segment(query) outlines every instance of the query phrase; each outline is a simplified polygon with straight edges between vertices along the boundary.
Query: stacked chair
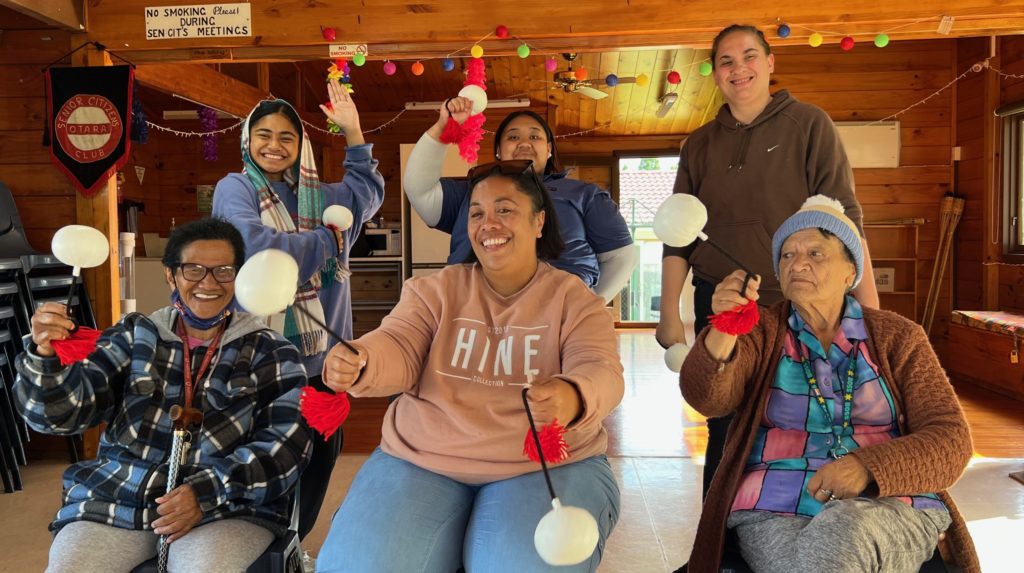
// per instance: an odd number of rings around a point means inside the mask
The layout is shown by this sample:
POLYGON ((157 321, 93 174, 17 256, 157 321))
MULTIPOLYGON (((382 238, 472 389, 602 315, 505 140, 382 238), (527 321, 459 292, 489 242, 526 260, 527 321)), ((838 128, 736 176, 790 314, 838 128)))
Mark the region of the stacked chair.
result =
MULTIPOLYGON (((0 183, 0 471, 5 493, 21 490, 22 483, 19 466, 27 462, 24 445, 30 438, 30 433, 14 404, 12 388, 15 374, 15 357, 23 350, 22 338, 30 333, 30 317, 37 307, 48 301, 66 303, 72 283, 71 269, 51 255, 39 253, 29 245, 12 194, 6 186, 0 183)), ((70 314, 78 324, 95 328, 96 320, 83 285, 80 280, 69 305, 70 314)), ((69 437, 67 441, 71 462, 79 460, 79 437, 69 437)))

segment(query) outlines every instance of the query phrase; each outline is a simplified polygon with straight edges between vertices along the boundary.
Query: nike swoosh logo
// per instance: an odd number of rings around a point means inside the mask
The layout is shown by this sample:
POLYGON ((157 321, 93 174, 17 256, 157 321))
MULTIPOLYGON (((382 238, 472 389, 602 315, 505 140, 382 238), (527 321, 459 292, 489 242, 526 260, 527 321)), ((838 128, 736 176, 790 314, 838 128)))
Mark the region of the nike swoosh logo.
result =
POLYGON ((778 147, 779 147, 779 144, 776 145, 768 148, 767 151, 769 153, 771 152, 778 147))

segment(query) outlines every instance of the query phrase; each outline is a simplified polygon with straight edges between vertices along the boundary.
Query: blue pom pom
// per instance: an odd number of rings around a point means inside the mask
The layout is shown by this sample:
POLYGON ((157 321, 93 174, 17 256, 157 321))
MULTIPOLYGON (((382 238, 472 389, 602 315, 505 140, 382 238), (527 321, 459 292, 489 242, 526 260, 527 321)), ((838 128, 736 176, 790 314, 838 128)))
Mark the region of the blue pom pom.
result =
POLYGON ((610 87, 616 86, 619 82, 619 78, 614 74, 609 74, 605 79, 605 84, 610 87))
POLYGON ((790 36, 791 32, 790 27, 786 24, 782 24, 778 26, 777 33, 778 37, 782 38, 786 38, 790 36))
POLYGON ((453 59, 449 58, 444 58, 442 61, 442 67, 444 71, 449 72, 455 69, 455 63, 453 59))

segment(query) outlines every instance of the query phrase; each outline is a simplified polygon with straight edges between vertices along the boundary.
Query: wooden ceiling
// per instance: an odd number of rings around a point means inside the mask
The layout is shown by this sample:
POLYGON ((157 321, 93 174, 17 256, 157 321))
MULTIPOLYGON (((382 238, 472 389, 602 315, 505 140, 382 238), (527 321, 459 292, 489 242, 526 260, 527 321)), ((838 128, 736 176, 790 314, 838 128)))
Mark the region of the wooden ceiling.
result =
MULTIPOLYGON (((636 50, 580 54, 573 67, 586 69, 594 80, 612 74, 629 78, 644 73, 650 80, 645 86, 627 83, 601 89, 610 96, 596 101, 579 93, 567 93, 553 83, 553 73, 545 71, 544 56, 504 56, 485 58, 489 99, 529 97, 532 107, 546 108, 559 133, 594 129, 600 135, 622 135, 688 133, 703 123, 708 109, 717 109, 720 100, 712 79, 699 74, 697 64, 708 58, 708 51, 685 48, 666 50, 636 50), (655 117, 660 97, 670 90, 678 94, 678 101, 663 118, 655 117), (677 85, 667 84, 666 73, 673 69, 680 72, 683 80, 677 85)), ((461 70, 464 60, 451 72, 444 71, 439 60, 423 61, 424 73, 419 76, 412 75, 409 61, 398 62, 398 71, 392 76, 385 76, 381 62, 369 62, 361 67, 350 66, 357 105, 365 112, 399 112, 407 102, 437 102, 457 94, 465 78, 461 70)), ((327 97, 323 80, 328 61, 294 63, 307 87, 305 109, 327 97)), ((271 91, 276 94, 289 94, 295 91, 278 71, 285 65, 275 63, 272 67, 271 91)), ((567 63, 559 56, 559 70, 566 70, 567 63)))
MULTIPOLYGON (((366 43, 372 58, 414 58, 439 57, 480 41, 487 55, 514 55, 521 40, 529 43, 537 53, 600 51, 623 48, 676 47, 707 47, 718 29, 738 21, 767 28, 785 20, 794 32, 778 44, 805 44, 811 31, 824 32, 826 43, 836 43, 847 33, 864 42, 885 30, 905 40, 942 37, 937 28, 943 16, 955 17, 949 36, 967 36, 1016 34, 1024 30, 1024 0, 958 0, 952 3, 935 0, 849 0, 839 3, 798 0, 753 0, 725 8, 719 0, 617 0, 485 2, 460 0, 426 0, 415 4, 401 0, 250 0, 252 36, 227 38, 146 40, 145 8, 154 4, 149 0, 90 0, 86 4, 87 36, 117 50, 134 52, 134 61, 180 61, 198 58, 225 60, 299 60, 324 58, 327 43, 321 35, 321 27, 328 26, 337 30, 337 43, 366 43), (499 24, 504 24, 517 39, 484 38, 499 24), (194 53, 192 48, 223 48, 212 53, 194 53)), ((5 3, 36 4, 72 3, 76 0, 0 0, 5 3)))
MULTIPOLYGON (((697 65, 708 57, 709 40, 722 27, 740 19, 772 32, 780 18, 793 24, 790 39, 771 38, 773 45, 804 45, 812 29, 826 33, 826 43, 837 43, 842 34, 854 34, 863 52, 876 32, 890 30, 894 44, 909 39, 1024 32, 1024 0, 959 0, 954 8, 930 0, 893 0, 887 3, 853 0, 834 6, 800 0, 753 1, 724 15, 717 0, 594 0, 562 4, 541 0, 482 3, 447 0, 413 4, 392 0, 353 2, 341 0, 252 0, 253 37, 181 41, 144 39, 144 8, 153 3, 146 0, 90 0, 84 4, 88 35, 76 34, 73 42, 96 40, 138 65, 142 99, 151 115, 166 109, 192 109, 195 104, 167 96, 186 83, 201 83, 186 70, 202 65, 205 82, 193 98, 235 113, 249 108, 252 99, 268 93, 293 101, 310 114, 318 114, 317 104, 326 100, 326 43, 320 35, 320 25, 334 26, 339 32, 338 42, 367 42, 371 59, 362 67, 353 66, 351 76, 360 110, 379 119, 398 113, 408 101, 440 101, 458 92, 463 83, 462 60, 452 73, 442 70, 440 57, 455 52, 464 57, 466 49, 501 22, 534 48, 528 59, 514 55, 520 40, 484 39, 490 99, 529 96, 532 108, 546 115, 558 135, 587 130, 606 136, 688 134, 712 117, 722 100, 710 77, 700 76, 697 65), (565 51, 582 52, 574 67, 588 69, 591 79, 645 75, 651 80, 647 85, 623 84, 603 89, 610 97, 599 100, 557 89, 543 61, 554 54, 562 71, 567 64, 558 54, 565 51), (663 119, 655 116, 661 97, 671 90, 679 98, 663 119), (956 16, 950 36, 935 31, 943 14, 956 16), (385 56, 399 64, 397 74, 386 76, 381 66, 385 56), (666 73, 676 69, 683 79, 677 86, 667 84, 666 73), (424 74, 415 77, 409 66, 422 58, 424 74), (151 81, 167 75, 175 81, 151 81)), ((47 9, 46 25, 53 26, 53 12, 67 13, 76 0, 0 0, 0 4, 24 11, 33 4, 47 9)), ((31 19, 0 7, 0 26, 6 29, 31 28, 31 19)))

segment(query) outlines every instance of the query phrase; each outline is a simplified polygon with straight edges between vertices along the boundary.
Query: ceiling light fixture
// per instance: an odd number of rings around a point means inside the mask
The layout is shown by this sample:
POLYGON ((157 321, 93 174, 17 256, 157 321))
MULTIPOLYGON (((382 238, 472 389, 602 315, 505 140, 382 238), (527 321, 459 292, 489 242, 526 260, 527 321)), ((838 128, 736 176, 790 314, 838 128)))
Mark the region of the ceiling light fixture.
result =
MULTIPOLYGON (((163 110, 162 114, 163 120, 181 120, 198 119, 198 110, 163 110)), ((217 110, 217 119, 238 119, 234 116, 217 110)))
POLYGON ((659 118, 664 118, 669 112, 678 99, 678 95, 674 92, 670 92, 663 95, 659 100, 660 106, 657 110, 655 115, 659 118))

